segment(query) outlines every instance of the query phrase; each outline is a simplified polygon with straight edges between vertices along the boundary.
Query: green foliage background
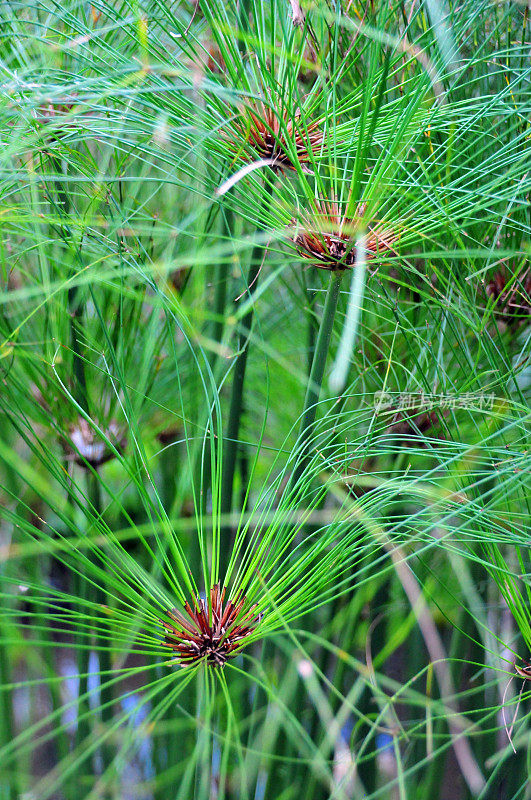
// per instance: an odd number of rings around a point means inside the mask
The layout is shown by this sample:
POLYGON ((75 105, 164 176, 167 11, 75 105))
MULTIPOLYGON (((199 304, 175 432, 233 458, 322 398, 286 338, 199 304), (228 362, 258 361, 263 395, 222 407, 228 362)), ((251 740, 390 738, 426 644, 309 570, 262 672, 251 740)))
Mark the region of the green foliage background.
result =
POLYGON ((0 245, 0 474, 3 488, 0 527, 0 798, 16 798, 275 798, 530 798, 529 695, 526 670, 531 650, 528 477, 529 472, 530 12, 525 2, 414 0, 291 3, 286 0, 97 2, 0 2, 0 245), (257 604, 262 618, 243 650, 222 669, 179 666, 163 639, 168 611, 219 582, 257 604), (302 258, 293 239, 317 219, 322 199, 337 202, 358 257, 354 269, 330 274, 302 258), (274 120, 287 166, 262 162, 250 136, 257 117, 274 120), (363 243, 374 229, 392 233, 393 248, 365 260, 363 243))

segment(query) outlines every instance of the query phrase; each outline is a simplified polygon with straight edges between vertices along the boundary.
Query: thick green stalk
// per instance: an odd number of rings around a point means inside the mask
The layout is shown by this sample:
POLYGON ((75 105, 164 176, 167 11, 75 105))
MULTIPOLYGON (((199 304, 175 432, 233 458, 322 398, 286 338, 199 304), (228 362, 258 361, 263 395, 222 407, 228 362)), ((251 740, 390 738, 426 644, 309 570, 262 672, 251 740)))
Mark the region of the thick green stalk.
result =
MULTIPOLYGON (((0 746, 5 746, 12 740, 14 733, 13 717, 12 692, 5 689, 0 694, 0 746)), ((5 643, 0 643, 0 686, 7 686, 11 681, 11 672, 7 650, 5 643)), ((0 780, 0 796, 6 800, 14 800, 16 796, 14 781, 15 777, 13 774, 13 782, 8 772, 0 780)))
MULTIPOLYGON (((101 684, 107 682, 112 678, 109 672, 111 668, 110 652, 107 648, 111 645, 109 638, 98 633, 94 636, 94 644, 98 653, 99 671, 108 673, 100 677, 101 684)), ((76 579, 76 593, 79 598, 102 605, 106 604, 106 592, 102 587, 98 587, 85 580, 80 574, 76 579)), ((88 497, 95 517, 99 519, 101 515, 101 493, 99 480, 97 475, 89 474, 87 478, 88 497)), ((90 648, 86 647, 78 650, 78 670, 80 675, 79 698, 87 692, 90 648)), ((88 719, 80 720, 79 717, 89 710, 88 698, 78 701, 78 728, 76 739, 76 744, 80 744, 90 735, 90 724, 88 719)), ((106 687, 100 687, 100 705, 112 702, 112 688, 106 687)), ((112 717, 112 706, 108 704, 108 707, 102 710, 102 722, 109 722, 112 717)), ((104 567, 104 563, 95 555, 95 560, 98 566, 104 567)))
MULTIPOLYGON (((290 480, 289 485, 291 489, 295 487, 305 468, 308 459, 307 454, 308 446, 316 416, 317 406, 321 391, 322 382, 328 354, 335 315, 338 303, 342 276, 341 272, 333 273, 331 275, 322 316, 317 335, 317 340, 315 340, 314 324, 313 319, 310 323, 310 332, 308 345, 312 352, 313 356, 309 361, 311 365, 310 369, 302 419, 299 436, 299 443, 302 449, 299 461, 290 480)), ((310 785, 313 791, 313 777, 310 785)))
MULTIPOLYGON (((217 266, 215 273, 214 318, 212 325, 211 338, 217 343, 221 343, 222 339, 225 322, 225 312, 228 278, 228 266, 222 263, 217 266)), ((230 241, 233 234, 233 215, 231 211, 227 210, 224 214, 223 221, 222 235, 230 241)), ((212 350, 210 358, 211 369, 213 370, 217 359, 217 353, 212 350)))
MULTIPOLYGON (((79 339, 79 329, 83 314, 83 305, 80 300, 77 286, 71 286, 67 291, 68 312, 70 317, 71 344, 73 356, 73 375, 75 383, 75 396, 80 406, 88 413, 87 391, 85 371, 81 345, 79 339)), ((59 230, 61 237, 67 246, 75 248, 77 261, 80 255, 73 237, 68 221, 71 208, 69 196, 64 182, 61 178, 63 171, 61 160, 57 157, 52 157, 52 164, 57 174, 56 189, 58 201, 57 206, 58 215, 61 219, 59 230)))
MULTIPOLYGON (((214 300, 214 318, 211 324, 210 333, 211 340, 217 344, 221 345, 225 324, 225 313, 228 282, 228 265, 220 262, 215 269, 214 276, 215 283, 214 300)), ((207 491, 211 484, 211 442, 206 441, 204 453, 200 447, 195 458, 194 483, 198 506, 205 510, 206 504, 207 491)), ((233 234, 233 213, 227 210, 223 216, 222 235, 229 242, 233 234)), ((219 354, 213 347, 208 356, 210 368, 215 377, 218 371, 219 354)), ((216 429, 216 416, 214 411, 211 423, 214 430, 216 429)))
MULTIPOLYGON (((111 680, 110 670, 112 669, 111 653, 109 649, 111 642, 109 636, 98 632, 96 636, 96 644, 98 651, 99 673, 107 673, 100 676, 100 683, 104 684, 111 680)), ((90 501, 99 520, 102 513, 101 490, 98 474, 89 474, 88 478, 90 501)), ((109 722, 112 718, 112 703, 113 696, 112 687, 101 686, 100 693, 100 701, 102 708, 102 722, 109 722)), ((102 586, 96 587, 91 585, 90 590, 94 595, 95 602, 103 606, 107 605, 107 593, 102 586)), ((96 564, 105 570, 105 561, 97 555, 96 564)))
MULTIPOLYGON (((221 514, 228 514, 232 509, 233 488, 238 449, 238 440, 243 402, 243 392, 247 362, 249 337, 253 316, 252 307, 243 319, 239 336, 239 352, 235 365, 228 422, 225 439, 221 496, 221 514)), ((261 263, 255 259, 255 248, 248 273, 247 285, 255 287, 261 263)))
MULTIPOLYGON (((75 739, 75 747, 81 746, 87 740, 90 733, 90 728, 87 716, 89 709, 88 698, 81 699, 86 693, 88 689, 89 647, 80 647, 77 652, 77 666, 79 678, 77 713, 78 717, 77 722, 77 727, 75 739)), ((81 602, 86 599, 87 593, 86 583, 81 575, 76 573, 74 577, 73 593, 81 602)), ((80 772, 86 771, 90 772, 90 766, 84 761, 80 772)))
MULTIPOLYGON (((235 363, 228 423, 224 443, 224 450, 220 508, 221 514, 230 514, 232 506, 234 478, 238 454, 238 439, 243 406, 243 395, 250 334, 254 311, 252 305, 242 320, 239 335, 239 352, 235 363)), ((252 297, 256 291, 263 255, 263 246, 258 244, 253 249, 251 256, 247 278, 248 294, 252 297)), ((267 185, 264 189, 262 204, 262 212, 266 209, 270 202, 272 186, 267 185)))
POLYGON ((308 373, 310 374, 312 367, 315 351, 316 339, 319 328, 314 312, 317 291, 308 288, 307 293, 309 313, 308 335, 307 346, 307 353, 308 373))
POLYGON ((84 364, 79 337, 79 327, 82 321, 83 311, 83 304, 79 302, 77 295, 77 286, 68 291, 68 306, 70 317, 71 339, 71 344, 73 355, 73 374, 75 382, 75 386, 76 398, 80 406, 88 413, 88 405, 86 380, 84 364))
POLYGON ((294 472, 292 486, 296 484, 303 472, 307 461, 307 454, 308 444, 316 417, 317 409, 330 343, 334 319, 339 299, 342 276, 342 271, 331 272, 330 282, 326 297, 325 304, 317 338, 304 404, 303 414, 299 436, 299 444, 301 448, 301 454, 299 463, 294 472))
MULTIPOLYGON (((67 298, 73 359, 72 365, 73 391, 78 404, 89 414, 88 397, 84 361, 79 336, 79 329, 83 318, 84 304, 80 298, 77 285, 68 289, 67 298)), ((80 262, 80 253, 71 231, 68 220, 71 209, 70 201, 65 182, 61 178, 63 171, 61 159, 53 157, 52 163, 57 175, 56 188, 58 199, 58 214, 61 220, 59 230, 61 237, 66 245, 74 249, 76 261, 80 262)), ((81 575, 76 575, 74 579, 74 590, 77 597, 91 601, 105 603, 103 590, 98 590, 90 584, 86 583, 81 575)), ((89 648, 79 648, 77 655, 77 664, 80 677, 78 693, 80 699, 88 690, 89 648)), ((78 701, 78 726, 76 734, 76 745, 80 745, 90 735, 90 727, 87 717, 81 719, 90 709, 88 699, 78 701)), ((100 505, 99 484, 96 476, 90 475, 88 479, 89 496, 97 515, 101 513, 100 505)), ((100 669, 104 669, 108 667, 106 654, 100 657, 100 669), (101 663, 102 657, 105 663, 101 663)), ((101 696, 102 703, 107 697, 104 691, 101 696)), ((85 769, 90 771, 90 767, 85 765, 85 769)), ((111 676, 106 676, 106 681, 111 676)))

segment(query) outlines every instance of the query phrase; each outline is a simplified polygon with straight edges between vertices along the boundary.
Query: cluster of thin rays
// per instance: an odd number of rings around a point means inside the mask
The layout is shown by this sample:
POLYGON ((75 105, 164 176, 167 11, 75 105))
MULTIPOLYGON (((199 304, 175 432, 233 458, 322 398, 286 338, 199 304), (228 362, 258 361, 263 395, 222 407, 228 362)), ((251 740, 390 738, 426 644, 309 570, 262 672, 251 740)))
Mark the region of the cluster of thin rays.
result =
MULTIPOLYGON (((434 544, 460 556, 482 543, 486 531, 500 545, 525 545, 526 530, 516 525, 509 529, 495 508, 489 509, 491 462, 501 463, 496 474, 508 501, 522 489, 516 460, 506 462, 505 444, 492 437, 474 457, 474 466, 461 491, 446 495, 440 473, 449 472, 476 449, 473 443, 431 440, 428 447, 438 463, 420 476, 386 478, 350 471, 351 455, 339 452, 337 441, 348 437, 353 452, 367 445, 366 430, 381 455, 402 453, 403 442, 390 443, 385 436, 389 420, 375 420, 373 411, 356 415, 356 429, 327 413, 315 429, 316 453, 301 484, 283 490, 283 480, 302 456, 296 453, 275 476, 276 461, 251 511, 240 516, 226 578, 261 614, 256 626, 245 634, 248 644, 282 629, 292 634, 290 627, 302 614, 365 584, 375 572, 393 569, 384 551, 374 557, 376 548, 415 544, 407 559, 427 557, 434 544), (318 519, 321 500, 336 491, 337 506, 303 542, 301 535, 307 526, 318 519), (413 506, 406 529, 400 517, 395 524, 391 510, 397 496, 407 496, 413 506), (363 496, 356 500, 344 487, 368 479, 363 496), (338 439, 327 443, 325 433, 334 426, 338 439)), ((154 664, 173 665, 174 653, 164 638, 175 602, 201 601, 199 581, 207 588, 219 580, 220 522, 195 509, 202 553, 202 577, 191 573, 176 529, 162 507, 146 495, 142 498, 153 523, 136 537, 154 564, 151 572, 142 566, 90 505, 84 510, 91 530, 83 537, 66 536, 48 523, 44 531, 28 524, 25 535, 38 543, 47 537, 51 553, 57 543, 58 556, 73 574, 80 572, 114 601, 112 609, 75 597, 76 610, 65 608, 73 595, 26 579, 24 589, 35 609, 23 613, 24 622, 36 633, 46 630, 66 638, 86 652, 112 647, 121 666, 101 675, 99 690, 91 688, 15 738, 0 755, 29 752, 36 742, 56 735, 41 729, 56 721, 56 732, 67 728, 59 716, 104 689, 148 672, 138 705, 150 706, 144 724, 146 731, 178 700, 195 675, 195 669, 172 670, 162 677, 153 677, 154 664), (124 666, 127 654, 146 658, 145 667, 124 666), (206 543, 212 536, 213 566, 207 565, 206 543)), ((297 156, 303 179, 314 194, 312 178, 330 157, 329 128, 306 120, 295 107, 275 113, 253 98, 257 86, 250 81, 242 125, 239 100, 228 103, 212 83, 198 89, 206 107, 195 106, 189 91, 194 81, 181 76, 172 86, 171 112, 184 120, 191 111, 204 127, 197 137, 218 168, 211 186, 199 185, 194 163, 188 157, 188 129, 170 125, 169 141, 187 152, 182 158, 157 146, 157 136, 138 153, 138 161, 153 167, 152 179, 193 191, 202 205, 195 220, 209 203, 218 178, 244 149, 267 161, 282 180, 273 187, 273 203, 261 218, 256 209, 263 192, 261 173, 249 174, 243 183, 248 204, 229 192, 225 200, 246 221, 273 228, 272 255, 292 246, 312 262, 354 265, 350 234, 357 231, 356 213, 348 221, 344 206, 313 218, 303 211, 296 220, 303 230, 293 237, 293 195, 283 181, 297 156), (226 153, 227 130, 239 136, 239 146, 226 153), (344 237, 339 230, 344 220, 354 223, 344 237), (218 136, 209 150, 212 128, 218 136), (283 136, 294 140, 282 147, 283 136)), ((517 175, 519 155, 527 134, 514 121, 514 136, 483 161, 485 180, 478 185, 475 169, 478 152, 462 152, 449 200, 427 192, 441 169, 451 171, 445 143, 436 143, 437 133, 453 126, 456 139, 469 134, 476 114, 482 113, 483 98, 453 104, 450 114, 444 107, 420 108, 421 92, 408 107, 410 121, 400 141, 391 174, 375 169, 373 184, 392 188, 384 199, 384 222, 376 224, 371 252, 378 252, 380 242, 392 256, 399 237, 401 249, 420 240, 437 254, 441 217, 469 219, 485 198, 503 210, 491 212, 499 223, 517 191, 509 179, 501 186, 496 168, 501 161, 517 175), (430 181, 412 149, 421 131, 431 146, 430 181)), ((138 131, 144 133, 153 101, 139 91, 125 124, 121 110, 107 109, 102 117, 75 107, 71 116, 84 117, 87 132, 126 154, 138 131)), ((133 712, 120 710, 103 732, 98 733, 95 748, 121 730, 120 756, 124 758, 138 740, 138 730, 124 726, 133 712)), ((339 162, 357 136, 356 126, 347 120, 337 126, 335 156, 339 162)), ((373 131, 376 147, 386 150, 396 130, 388 115, 373 131)), ((309 764, 316 761, 332 781, 330 766, 299 725, 309 764)), ((143 489, 138 467, 117 454, 132 486, 143 489)), ((462 315, 461 300, 435 289, 446 308, 462 315)), ((202 387, 212 423, 214 383, 207 376, 202 387)), ((47 463, 61 485, 67 486, 60 462, 46 453, 47 463)), ((214 695, 214 677, 201 673, 206 707, 214 695)), ((45 796, 57 790, 63 778, 53 775, 39 784, 45 796)), ((156 293, 155 271, 137 262, 132 272, 147 278, 156 293)), ((234 723, 227 733, 227 747, 238 750, 242 745, 234 723)), ((185 425, 182 440, 203 446, 200 434, 185 425)), ((186 338, 187 324, 173 309, 165 311, 186 338)), ((80 747, 71 754, 71 768, 91 755, 80 747)), ((420 444, 408 439, 410 458, 426 455, 420 444)), ((101 108, 97 83, 87 90, 96 110, 101 108)), ((226 676, 219 670, 216 677, 231 707, 226 676)), ((516 82, 509 82, 498 101, 509 102, 516 82)), ((83 504, 83 487, 76 472, 70 479, 83 504)), ((246 677, 239 662, 227 663, 227 671, 246 677)), ((255 662, 253 679, 262 686, 268 683, 255 662)), ((65 130, 60 118, 52 119, 48 130, 65 130)), ((39 142, 39 131, 27 137, 28 148, 39 142)), ((348 180, 342 181, 339 196, 348 198, 348 180)), ((461 250, 443 254, 450 260, 462 258, 461 250)), ((147 457, 139 458, 154 485, 147 457)), ((20 611, 7 610, 8 619, 20 620, 20 611)), ((346 100, 338 104, 338 115, 350 105, 346 100)), ((203 440, 214 444, 212 432, 206 432, 203 440)), ((94 712, 83 710, 77 724, 94 712)), ((290 450, 289 437, 278 451, 290 450)), ((28 92, 28 110, 36 103, 28 92)), ((248 650, 244 664, 254 665, 248 650)), ((298 720, 284 708, 295 727, 298 720)), ((168 236, 162 224, 157 235, 168 236)))
MULTIPOLYGON (((303 606, 299 604, 312 581, 306 573, 300 599, 291 584, 291 574, 297 574, 297 557, 304 563, 307 559, 304 543, 297 543, 299 534, 312 518, 312 512, 334 482, 342 483, 350 457, 348 452, 338 464, 336 446, 321 442, 311 470, 316 474, 331 475, 298 512, 296 490, 277 505, 277 489, 290 465, 257 497, 256 511, 241 520, 232 559, 236 573, 229 566, 228 574, 253 603, 262 596, 260 611, 264 613, 270 604, 263 586, 268 586, 276 605, 288 604, 294 607, 284 618, 290 621, 311 605, 315 596, 320 596, 325 587, 317 581, 303 606)), ((160 611, 167 611, 171 604, 171 597, 120 544, 118 537, 99 520, 91 537, 76 539, 83 549, 75 549, 75 544, 54 531, 69 556, 74 558, 75 569, 88 569, 93 580, 104 588, 111 575, 119 591, 117 598, 125 610, 113 609, 111 621, 105 620, 103 612, 98 621, 86 623, 87 636, 101 628, 104 633, 108 626, 127 618, 127 613, 145 608, 144 640, 161 653, 160 611), (105 570, 97 570, 90 555, 105 559, 105 570), (146 588, 150 594, 153 610, 143 604, 146 588)), ((488 514, 478 498, 472 502, 473 492, 488 480, 488 476, 480 477, 476 485, 472 480, 462 494, 457 493, 454 498, 435 493, 427 513, 422 506, 408 518, 412 529, 418 528, 417 515, 423 523, 421 532, 416 534, 416 540, 430 546, 433 542, 431 531, 448 523, 448 530, 461 539, 482 540, 482 528, 474 527, 475 521, 494 523, 493 514, 488 514), (461 525, 455 526, 455 518, 468 494, 466 514, 461 525), (432 521, 426 526, 426 515, 432 521)), ((324 553, 332 546, 341 564, 337 571, 325 576, 325 584, 332 584, 337 577, 351 569, 351 565, 364 556, 358 541, 363 522, 353 527, 348 503, 330 518, 334 525, 318 529, 314 535, 317 550, 324 553)), ((370 522, 384 515, 385 506, 405 488, 410 496, 428 497, 441 467, 440 463, 422 476, 418 484, 391 479, 379 484, 364 495, 363 506, 370 522)), ((450 451, 446 466, 461 460, 469 447, 449 443, 450 451)), ((81 634, 83 613, 66 614, 64 608, 58 616, 66 624, 70 615, 72 626, 81 634)), ((512 463, 506 466, 506 488, 512 483, 514 492, 519 488, 512 463)), ((518 541, 518 534, 509 535, 502 523, 497 526, 499 541, 518 541)), ((274 623, 270 608, 260 627, 264 633, 274 623)), ((338 434, 343 435, 351 430, 348 424, 334 419, 338 434)), ((154 551, 156 563, 164 570, 165 558, 154 551)), ((386 533, 392 542, 394 538, 393 528, 386 525, 386 533)), ((323 566, 317 560, 313 568, 318 576, 323 566)), ((330 423, 326 416, 320 425, 325 432, 330 423)), ((369 556, 372 546, 369 538, 364 546, 369 556)), ((68 600, 68 594, 57 595, 58 599, 68 600)), ((337 596, 337 583, 329 592, 337 596)), ((438 532, 437 539, 441 543, 444 539, 438 532)), ((176 547, 179 542, 173 532, 176 547)))
MULTIPOLYGON (((151 659, 161 654, 161 640, 152 634, 157 615, 149 613, 142 624, 142 615, 139 610, 142 599, 140 592, 132 592, 129 574, 127 581, 123 581, 120 598, 125 610, 114 610, 116 624, 111 632, 101 627, 102 634, 119 653, 123 646, 123 653, 137 652, 151 659), (135 650, 131 646, 131 641, 126 634, 121 634, 122 624, 128 629, 135 629, 135 650), (129 602, 124 603, 123 596, 129 596, 129 602)), ((150 677, 144 689, 140 703, 152 706, 144 723, 146 731, 149 725, 157 720, 171 704, 177 702, 180 695, 186 689, 187 681, 182 678, 176 679, 180 672, 154 680, 150 677)), ((72 614, 72 632, 77 642, 88 649, 92 648, 91 637, 98 629, 93 607, 88 606, 86 616, 81 612, 72 614), (83 635, 83 626, 87 629, 83 635)), ((455 514, 459 512, 460 503, 448 504, 447 499, 439 498, 434 501, 433 513, 438 518, 432 523, 439 531, 447 519, 450 524, 449 533, 455 534, 455 514), (442 513, 446 507, 446 515, 442 513)), ((35 740, 44 741, 49 737, 49 733, 39 735, 40 728, 53 720, 53 715, 25 732, 4 752, 7 758, 15 745, 20 753, 34 746, 35 740)), ((125 668, 114 670, 112 676, 101 675, 101 688, 108 686, 119 686, 121 681, 131 676, 144 674, 151 668, 151 664, 141 668, 125 668)), ((137 746, 140 733, 137 729, 134 733, 125 731, 120 747, 120 753, 124 757, 137 746)), ((130 712, 118 713, 107 731, 98 736, 98 742, 101 746, 130 716, 130 712)), ((385 485, 379 488, 375 501, 380 505, 387 492, 390 499, 400 488, 385 485)), ((62 608, 57 615, 57 620, 60 625, 58 632, 68 630, 68 616, 62 608)), ((329 468, 337 465, 337 455, 331 447, 329 464, 325 454, 324 461, 329 468)), ((426 550, 431 548, 430 527, 426 526, 424 530, 426 550)), ((75 751, 72 758, 80 764, 87 757, 86 753, 75 751)), ((128 555, 116 545, 115 549, 118 564, 128 555)), ((351 581, 347 579, 345 586, 334 586, 331 596, 347 589, 351 581)), ((70 595, 53 592, 57 599, 68 601, 70 595)), ((394 538, 392 526, 388 526, 385 532, 391 542, 394 538)), ((284 512, 289 519, 293 514, 293 508, 288 506, 284 512)), ((286 625, 294 617, 288 613, 282 621, 286 625)), ((397 542, 403 541, 403 532, 397 532, 397 542)), ((359 585, 363 585, 363 572, 358 575, 359 585)), ((91 695, 92 689, 77 700, 82 700, 91 695)), ((53 782, 45 787, 51 792, 54 787, 53 782)), ((500 527, 499 537, 507 533, 500 527)), ((415 527, 415 518, 413 514, 411 527, 415 527)), ((50 623, 54 618, 54 613, 49 613, 50 623)), ((282 597, 278 595, 277 603, 282 604, 282 597)), ((69 705, 73 707, 78 701, 72 700, 69 705)), ((326 447, 322 447, 320 452, 326 454, 326 447)), ((422 547, 416 553, 422 557, 422 547)), ((429 484, 430 476, 426 475, 426 483, 429 484)), ((49 602, 49 598, 43 598, 43 603, 49 602)), ((438 533, 439 542, 445 543, 438 533)), ((39 587, 29 586, 30 591, 39 587)), ((68 703, 61 710, 68 710, 68 703)), ((422 515, 424 511, 420 508, 418 514, 422 515)), ((279 516, 279 512, 273 512, 273 516, 279 516)), ((372 544, 367 552, 372 552, 372 544)), ((78 599, 78 607, 83 607, 78 599)), ((321 600, 326 601, 323 593, 321 600)))

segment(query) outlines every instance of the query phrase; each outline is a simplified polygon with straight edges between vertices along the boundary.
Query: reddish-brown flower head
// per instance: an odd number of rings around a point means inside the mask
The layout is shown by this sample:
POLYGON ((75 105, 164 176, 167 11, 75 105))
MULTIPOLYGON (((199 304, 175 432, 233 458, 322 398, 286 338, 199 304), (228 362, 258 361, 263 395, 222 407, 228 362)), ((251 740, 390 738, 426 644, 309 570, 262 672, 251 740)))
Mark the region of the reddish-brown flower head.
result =
MULTIPOLYGON (((336 201, 319 200, 316 213, 303 221, 303 225, 294 236, 294 242, 301 256, 311 261, 314 266, 331 271, 340 271, 354 267, 356 256, 356 238, 365 209, 365 204, 358 205, 353 219, 341 214, 336 201)), ((365 233, 363 243, 366 259, 371 259, 386 252, 394 251, 394 245, 399 237, 396 233, 379 225, 374 226, 369 224, 365 233)))
POLYGON ((523 668, 515 664, 515 670, 518 675, 522 678, 526 680, 531 680, 531 664, 526 663, 523 668))
POLYGON ((251 106, 245 107, 236 124, 238 134, 255 153, 257 158, 271 161, 271 168, 277 170, 296 169, 296 161, 304 171, 308 171, 311 162, 310 151, 319 146, 322 141, 322 134, 317 123, 312 123, 306 126, 303 124, 300 111, 292 112, 285 108, 277 110, 260 101, 251 106))
POLYGON ((176 609, 169 611, 168 615, 176 624, 162 621, 166 631, 164 643, 176 652, 183 666, 204 660, 212 666, 222 667, 228 659, 234 657, 237 651, 246 644, 246 639, 253 633, 261 618, 256 612, 256 604, 246 608, 246 596, 239 595, 224 606, 226 588, 221 589, 218 583, 210 590, 210 601, 208 605, 204 599, 192 597, 192 605, 187 601, 184 607, 187 617, 176 609))
POLYGON ((531 315, 531 271, 528 267, 523 275, 519 275, 515 280, 511 280, 506 270, 502 268, 493 277, 487 285, 486 289, 487 295, 495 299, 495 312, 506 324, 517 324, 529 319, 531 315))

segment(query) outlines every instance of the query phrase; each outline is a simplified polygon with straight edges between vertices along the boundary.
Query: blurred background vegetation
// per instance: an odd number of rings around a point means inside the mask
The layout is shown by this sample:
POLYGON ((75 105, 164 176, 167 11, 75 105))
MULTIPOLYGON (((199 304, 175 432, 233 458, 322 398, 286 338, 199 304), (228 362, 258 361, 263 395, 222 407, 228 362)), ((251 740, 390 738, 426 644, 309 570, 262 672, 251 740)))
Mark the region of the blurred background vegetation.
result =
MULTIPOLYGON (((12 1, 0 2, 0 370, 0 593, 0 798, 253 799, 517 800, 530 797, 531 576, 529 559, 530 219, 530 6, 517 0, 270 0, 12 1), (212 627, 215 585, 227 586, 227 602, 242 598, 251 628, 222 667, 203 654, 183 665, 168 629, 172 609, 203 602, 212 627)), ((211 633, 184 630, 202 644, 211 633)))

